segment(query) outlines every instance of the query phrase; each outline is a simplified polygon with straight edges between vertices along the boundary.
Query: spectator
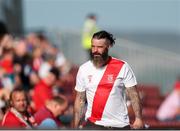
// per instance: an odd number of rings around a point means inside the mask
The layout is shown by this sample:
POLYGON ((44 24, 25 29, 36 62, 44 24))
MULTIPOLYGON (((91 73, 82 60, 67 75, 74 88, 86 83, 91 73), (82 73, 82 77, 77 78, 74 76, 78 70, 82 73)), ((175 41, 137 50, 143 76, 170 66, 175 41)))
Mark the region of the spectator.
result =
POLYGON ((56 83, 56 82, 59 78, 59 76, 60 74, 58 69, 53 67, 54 68, 51 68, 47 76, 40 80, 39 83, 36 84, 34 88, 32 99, 34 103, 34 108, 36 111, 40 109, 41 107, 45 105, 46 101, 52 98, 53 96, 53 89, 52 89, 56 83))
POLYGON ((45 54, 45 58, 41 65, 40 65, 38 73, 39 77, 42 79, 46 77, 47 77, 48 73, 51 68, 55 66, 55 59, 56 59, 54 55, 47 54, 46 56, 45 54))
POLYGON ((36 120, 39 126, 39 128, 50 129, 54 129, 58 128, 61 124, 59 119, 58 117, 63 114, 66 109, 68 105, 68 103, 65 97, 63 96, 56 96, 52 98, 53 99, 48 100, 46 104, 36 112, 34 116, 35 116, 35 120, 36 120))
POLYGON ((2 58, 1 56, 0 62, 0 66, 1 70, 0 71, 2 75, 1 75, 0 79, 2 83, 2 86, 9 90, 9 91, 13 91, 12 90, 14 87, 14 77, 13 62, 13 49, 11 48, 4 48, 2 58))
POLYGON ((25 40, 27 44, 28 51, 31 52, 35 49, 33 48, 37 48, 40 47, 40 40, 37 35, 37 33, 32 32, 34 33, 29 33, 25 38, 25 40))
POLYGON ((1 109, 5 107, 5 102, 9 99, 9 95, 12 90, 14 89, 15 84, 14 79, 13 62, 13 49, 8 48, 4 48, 3 50, 3 54, 0 60, 0 107, 1 109))
POLYGON ((40 47, 36 47, 36 49, 35 47, 32 54, 33 58, 33 61, 32 66, 34 71, 37 72, 38 72, 42 63, 43 63, 42 50, 40 47))
POLYGON ((8 128, 26 128, 30 129, 34 126, 36 125, 35 120, 30 114, 28 111, 28 101, 27 96, 24 90, 20 88, 17 88, 13 90, 10 95, 10 102, 9 100, 10 107, 8 111, 6 113, 3 118, 2 125, 3 127, 8 128))
POLYGON ((27 52, 27 46, 24 40, 20 39, 21 40, 17 40, 13 43, 15 44, 15 48, 14 65, 14 69, 16 76, 19 81, 19 86, 22 86, 25 91, 29 91, 32 87, 30 83, 29 75, 30 76, 32 72, 32 58, 29 52, 27 52))
POLYGON ((82 45, 84 49, 85 49, 88 54, 88 55, 90 59, 91 45, 91 39, 94 33, 98 31, 98 28, 96 24, 97 20, 97 16, 95 14, 91 13, 92 14, 88 14, 85 21, 82 34, 82 45))
POLYGON ((168 95, 160 106, 158 110, 156 115, 158 120, 163 121, 176 121, 178 120, 179 122, 180 118, 180 77, 178 77, 178 78, 174 85, 173 91, 168 95))

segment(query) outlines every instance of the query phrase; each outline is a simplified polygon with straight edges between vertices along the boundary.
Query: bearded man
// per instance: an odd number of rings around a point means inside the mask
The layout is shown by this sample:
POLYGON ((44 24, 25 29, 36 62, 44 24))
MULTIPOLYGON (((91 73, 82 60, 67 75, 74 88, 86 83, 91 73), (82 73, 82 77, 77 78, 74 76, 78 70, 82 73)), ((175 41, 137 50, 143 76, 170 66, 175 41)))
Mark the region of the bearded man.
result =
POLYGON ((102 129, 100 130, 109 129, 143 129, 144 124, 142 116, 142 108, 139 96, 136 85, 137 85, 136 77, 127 62, 118 59, 113 57, 109 56, 108 52, 111 47, 115 44, 115 40, 112 35, 106 31, 99 31, 93 35, 91 42, 91 60, 81 65, 78 71, 76 79, 76 84, 75 88, 76 92, 76 97, 74 105, 74 128, 78 128, 80 124, 80 120, 82 119, 83 111, 84 106, 87 100, 87 109, 85 115, 85 119, 86 123, 82 129, 102 129), (126 102, 126 91, 130 99, 135 115, 135 120, 132 125, 130 125, 127 107, 126 102))

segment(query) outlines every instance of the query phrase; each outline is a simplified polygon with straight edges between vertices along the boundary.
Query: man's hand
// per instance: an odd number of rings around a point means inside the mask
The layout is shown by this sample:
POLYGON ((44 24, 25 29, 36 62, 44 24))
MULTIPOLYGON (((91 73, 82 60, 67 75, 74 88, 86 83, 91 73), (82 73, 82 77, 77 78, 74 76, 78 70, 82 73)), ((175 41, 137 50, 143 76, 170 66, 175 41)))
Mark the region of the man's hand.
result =
POLYGON ((136 118, 134 122, 131 126, 132 129, 143 129, 144 127, 144 123, 142 119, 138 118, 136 118))
POLYGON ((127 88, 127 95, 129 96, 133 109, 133 110, 135 114, 135 120, 133 124, 131 126, 132 129, 142 129, 144 127, 144 123, 142 117, 142 105, 140 99, 139 94, 137 90, 137 87, 135 86, 133 87, 127 88))

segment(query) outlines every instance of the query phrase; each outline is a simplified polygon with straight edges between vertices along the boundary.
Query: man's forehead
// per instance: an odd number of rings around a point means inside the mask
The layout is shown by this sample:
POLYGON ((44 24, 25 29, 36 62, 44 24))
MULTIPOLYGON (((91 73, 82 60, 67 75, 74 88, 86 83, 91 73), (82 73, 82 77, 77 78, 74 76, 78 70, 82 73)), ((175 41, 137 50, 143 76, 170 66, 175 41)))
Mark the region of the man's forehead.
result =
POLYGON ((109 40, 108 40, 105 38, 99 39, 95 38, 93 39, 92 40, 92 44, 100 44, 98 45, 105 44, 109 44, 109 40))
POLYGON ((12 97, 16 96, 20 96, 21 95, 25 96, 25 93, 22 91, 15 91, 17 92, 13 92, 12 97))

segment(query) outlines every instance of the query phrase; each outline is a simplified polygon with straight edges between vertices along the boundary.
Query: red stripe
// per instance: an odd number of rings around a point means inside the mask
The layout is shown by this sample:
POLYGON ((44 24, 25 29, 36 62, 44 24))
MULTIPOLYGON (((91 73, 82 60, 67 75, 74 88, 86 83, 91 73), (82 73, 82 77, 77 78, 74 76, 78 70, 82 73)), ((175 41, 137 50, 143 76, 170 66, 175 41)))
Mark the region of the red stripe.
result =
POLYGON ((114 59, 110 59, 109 63, 105 71, 103 76, 102 77, 100 82, 95 93, 94 99, 92 107, 92 112, 90 117, 89 118, 90 121, 93 122, 98 121, 96 120, 101 120, 102 115, 108 98, 113 86, 114 82, 122 67, 124 63, 125 62, 123 62, 119 60, 114 59))

